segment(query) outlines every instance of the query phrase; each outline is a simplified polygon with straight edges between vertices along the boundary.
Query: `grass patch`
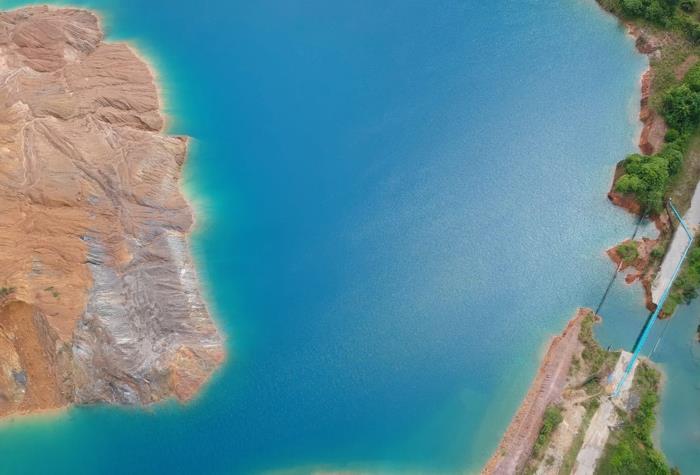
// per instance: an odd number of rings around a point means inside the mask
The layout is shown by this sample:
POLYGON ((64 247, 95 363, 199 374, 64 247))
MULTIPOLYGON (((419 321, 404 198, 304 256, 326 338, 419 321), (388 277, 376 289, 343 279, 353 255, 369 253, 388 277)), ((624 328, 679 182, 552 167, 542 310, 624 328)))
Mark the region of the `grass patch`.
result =
POLYGON ((638 247, 636 241, 628 241, 617 246, 616 251, 618 255, 626 264, 630 264, 637 260, 639 256, 638 247))
POLYGON ((664 239, 653 248, 650 254, 651 260, 655 263, 660 263, 667 250, 668 245, 670 240, 664 239))

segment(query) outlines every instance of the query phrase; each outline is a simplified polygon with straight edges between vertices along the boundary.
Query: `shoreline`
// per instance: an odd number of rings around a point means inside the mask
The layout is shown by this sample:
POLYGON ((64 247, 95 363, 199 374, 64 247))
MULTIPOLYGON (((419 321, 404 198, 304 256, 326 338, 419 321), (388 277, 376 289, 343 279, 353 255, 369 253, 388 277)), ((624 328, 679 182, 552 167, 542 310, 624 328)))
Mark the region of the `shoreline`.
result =
MULTIPOLYGON (((481 471, 481 475, 502 475, 522 472, 534 449, 534 441, 537 437, 545 414, 544 407, 555 402, 557 398, 549 398, 547 393, 543 391, 543 380, 546 380, 548 361, 556 350, 556 344, 563 339, 576 321, 583 316, 584 309, 579 308, 560 335, 550 338, 547 343, 548 349, 542 358, 528 390, 517 409, 493 454, 486 463, 481 471), (529 416, 537 422, 523 427, 522 420, 529 416), (511 463, 504 463, 509 457, 511 463), (523 454, 528 454, 523 462, 523 454), (539 407, 535 410, 536 402, 539 407)), ((658 153, 664 145, 667 128, 664 118, 653 109, 650 103, 654 70, 651 59, 661 46, 655 43, 658 39, 648 37, 642 29, 630 22, 623 21, 596 1, 596 6, 613 17, 625 28, 627 36, 634 41, 635 50, 647 58, 648 65, 639 77, 639 133, 636 145, 640 153, 647 155, 658 153)), ((648 248, 643 258, 637 258, 636 262, 625 264, 616 254, 617 244, 606 250, 606 254, 617 266, 616 272, 632 269, 639 272, 626 274, 625 283, 630 284, 638 280, 643 286, 647 308, 653 311, 652 291, 653 273, 650 280, 647 266, 650 258, 648 248)), ((635 215, 641 215, 641 207, 637 201, 615 191, 616 181, 622 173, 623 159, 616 164, 607 197, 613 206, 618 206, 635 215)), ((662 240, 670 225, 668 220, 657 216, 651 217, 660 233, 656 239, 640 238, 644 242, 648 241, 654 244, 662 240)), ((660 395, 668 383, 666 373, 652 364, 660 374, 661 382, 658 391, 660 395)), ((655 446, 660 448, 660 434, 664 426, 658 422, 653 433, 655 446)), ((538 474, 548 472, 539 467, 538 474)), ((560 387, 559 398, 563 394, 564 388, 560 387)), ((563 364, 571 365, 571 359, 563 364)))
MULTIPOLYGON (((611 202, 633 214, 641 215, 645 208, 659 231, 657 254, 645 271, 643 286, 647 310, 654 311, 660 296, 659 286, 668 283, 668 278, 681 256, 681 243, 684 237, 675 233, 671 212, 665 204, 671 198, 689 226, 695 233, 700 226, 700 213, 693 211, 693 202, 700 202, 700 142, 697 138, 698 122, 691 116, 681 116, 683 108, 673 99, 685 90, 692 94, 696 90, 689 83, 696 73, 700 59, 698 40, 689 37, 688 25, 698 24, 693 19, 697 12, 694 6, 681 8, 674 5, 665 10, 663 19, 651 20, 643 13, 631 14, 620 0, 596 0, 598 7, 615 18, 634 41, 636 50, 647 57, 649 65, 641 78, 640 121, 643 125, 638 144, 639 154, 632 154, 618 162, 608 196, 611 202), (644 173, 633 167, 638 162, 650 167, 664 167, 658 181, 641 178, 644 173), (624 173, 625 180, 618 189, 618 180, 624 173), (629 170, 625 170, 626 164, 631 164, 629 170), (634 186, 629 186, 634 180, 638 180, 634 186)), ((700 282, 693 281, 680 285, 673 285, 659 318, 669 318, 679 303, 688 303, 700 286, 700 282)), ((684 281, 682 271, 677 282, 684 281)))

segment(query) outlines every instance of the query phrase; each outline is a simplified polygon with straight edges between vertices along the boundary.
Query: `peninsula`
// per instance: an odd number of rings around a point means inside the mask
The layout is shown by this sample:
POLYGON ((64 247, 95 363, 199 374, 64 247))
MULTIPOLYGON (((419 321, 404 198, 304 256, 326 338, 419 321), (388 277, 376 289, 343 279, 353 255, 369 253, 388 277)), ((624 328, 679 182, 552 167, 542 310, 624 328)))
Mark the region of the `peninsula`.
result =
POLYGON ((150 67, 126 44, 105 43, 98 16, 88 10, 40 6, 0 12, 0 262, 0 416, 61 408, 73 404, 105 403, 143 405, 174 397, 185 402, 194 396, 224 358, 223 341, 201 297, 187 239, 194 217, 180 190, 180 173, 187 154, 187 137, 165 135, 157 88, 150 67))
POLYGON ((652 435, 655 425, 655 413, 659 398, 661 374, 648 360, 635 362, 630 378, 626 379, 619 394, 614 393, 615 387, 633 356, 625 351, 605 351, 595 340, 593 327, 601 318, 590 309, 579 308, 562 333, 552 339, 534 381, 495 452, 482 471, 483 475, 535 474, 540 475, 646 474, 671 475, 678 472, 668 466, 662 454, 655 449, 652 435))

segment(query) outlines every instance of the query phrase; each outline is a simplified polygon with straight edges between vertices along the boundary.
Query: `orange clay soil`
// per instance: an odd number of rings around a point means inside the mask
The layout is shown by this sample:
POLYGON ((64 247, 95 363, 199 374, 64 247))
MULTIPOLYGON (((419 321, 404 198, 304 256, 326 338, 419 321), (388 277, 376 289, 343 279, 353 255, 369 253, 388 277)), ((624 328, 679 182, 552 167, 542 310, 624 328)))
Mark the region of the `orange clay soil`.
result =
POLYGON ((0 380, 3 391, 0 395, 0 416, 14 411, 27 412, 36 409, 51 409, 61 407, 68 402, 62 394, 59 379, 56 373, 56 363, 45 349, 45 345, 50 344, 51 336, 47 334, 46 324, 32 306, 25 303, 13 301, 0 307, 0 380))

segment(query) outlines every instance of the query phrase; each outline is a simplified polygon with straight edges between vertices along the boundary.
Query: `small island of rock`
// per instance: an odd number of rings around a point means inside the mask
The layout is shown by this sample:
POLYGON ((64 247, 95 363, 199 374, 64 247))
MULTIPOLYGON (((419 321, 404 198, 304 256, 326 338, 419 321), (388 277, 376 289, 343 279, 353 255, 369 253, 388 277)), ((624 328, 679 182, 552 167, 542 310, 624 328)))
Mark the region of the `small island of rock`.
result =
POLYGON ((183 401, 192 398, 224 357, 223 342, 201 298, 187 240, 194 216, 179 189, 180 172, 187 153, 187 138, 165 135, 156 85, 148 67, 127 45, 104 43, 98 16, 86 10, 43 6, 0 13, 0 251, 0 416, 88 403, 147 404, 173 396, 183 401))

